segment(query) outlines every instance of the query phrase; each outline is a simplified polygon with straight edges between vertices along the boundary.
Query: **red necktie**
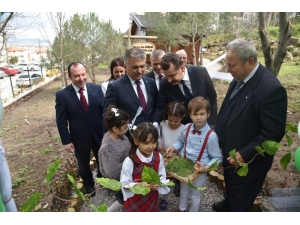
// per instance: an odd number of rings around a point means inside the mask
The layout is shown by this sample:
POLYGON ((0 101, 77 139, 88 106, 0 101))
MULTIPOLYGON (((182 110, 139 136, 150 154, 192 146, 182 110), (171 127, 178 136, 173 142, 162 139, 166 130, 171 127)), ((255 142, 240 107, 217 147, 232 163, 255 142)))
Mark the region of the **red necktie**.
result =
POLYGON ((85 97, 83 93, 83 89, 81 89, 78 91, 80 94, 80 101, 86 113, 88 113, 88 105, 85 97))
POLYGON ((146 103, 144 95, 140 86, 140 82, 139 80, 135 82, 137 86, 138 97, 142 108, 143 108, 143 111, 146 112, 146 103))
POLYGON ((161 81, 163 79, 163 75, 159 75, 159 80, 161 81))
POLYGON ((195 130, 192 131, 193 135, 194 134, 198 133, 198 135, 201 135, 201 131, 195 129, 195 130))

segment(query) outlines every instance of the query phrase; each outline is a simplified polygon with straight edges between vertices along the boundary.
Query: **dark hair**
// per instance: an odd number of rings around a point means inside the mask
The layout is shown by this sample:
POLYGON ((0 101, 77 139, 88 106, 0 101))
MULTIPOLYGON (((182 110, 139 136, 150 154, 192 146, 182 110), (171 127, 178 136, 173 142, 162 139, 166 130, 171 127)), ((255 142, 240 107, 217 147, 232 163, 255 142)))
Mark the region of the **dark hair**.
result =
MULTIPOLYGON (((136 126, 136 129, 132 130, 132 134, 134 139, 135 139, 139 142, 143 142, 142 143, 146 142, 148 135, 152 135, 152 137, 151 141, 153 141, 157 143, 158 139, 158 132, 155 126, 152 124, 148 122, 142 122, 136 126)), ((137 164, 137 163, 135 159, 136 155, 136 151, 138 147, 134 142, 133 140, 132 143, 129 153, 129 158, 133 161, 136 166, 137 164)))
POLYGON ((75 67, 79 64, 83 65, 85 68, 86 70, 86 67, 83 63, 79 62, 71 62, 73 63, 69 64, 68 69, 68 75, 70 78, 71 74, 71 67, 74 66, 75 67))
POLYGON ((121 57, 116 57, 118 58, 114 58, 111 62, 110 66, 111 76, 108 80, 110 81, 111 80, 115 80, 114 76, 113 75, 113 71, 114 67, 119 66, 124 67, 125 70, 125 63, 123 58, 121 57))
POLYGON ((199 96, 197 97, 196 97, 190 100, 188 105, 188 109, 189 113, 195 112, 199 111, 199 110, 204 108, 207 112, 208 114, 210 111, 210 105, 209 101, 208 101, 203 97, 199 96))
POLYGON ((177 70, 183 65, 183 61, 181 59, 177 54, 173 53, 168 53, 164 55, 161 60, 160 64, 162 69, 164 70, 168 70, 170 68, 170 64, 173 64, 175 69, 176 70, 177 70))
POLYGON ((122 110, 118 109, 117 108, 117 107, 113 105, 109 105, 105 113, 104 117, 104 121, 106 128, 110 131, 115 125, 118 129, 119 128, 125 124, 130 119, 127 113, 122 110), (115 108, 118 111, 116 112, 115 112, 111 109, 115 108), (118 114, 117 116, 115 115, 118 114))
POLYGON ((166 107, 163 115, 163 119, 166 120, 167 120, 169 115, 174 116, 178 116, 183 118, 185 115, 185 105, 184 107, 183 103, 178 103, 180 102, 172 101, 174 102, 169 102, 166 107))

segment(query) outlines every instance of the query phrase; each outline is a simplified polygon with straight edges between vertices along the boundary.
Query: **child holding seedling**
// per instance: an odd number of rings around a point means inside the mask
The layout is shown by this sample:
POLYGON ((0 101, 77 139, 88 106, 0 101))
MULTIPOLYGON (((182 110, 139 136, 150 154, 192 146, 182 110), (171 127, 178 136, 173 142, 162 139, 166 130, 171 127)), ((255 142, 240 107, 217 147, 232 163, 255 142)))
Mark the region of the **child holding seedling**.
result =
MULTIPOLYGON (((195 162, 194 169, 198 172, 204 173, 192 182, 194 186, 199 187, 203 186, 207 178, 207 171, 210 165, 212 165, 217 159, 219 163, 222 161, 222 155, 219 147, 217 134, 209 127, 207 120, 210 114, 210 103, 202 97, 195 97, 188 103, 188 110, 193 123, 186 124, 182 133, 181 134, 179 139, 170 147, 166 151, 166 156, 171 158, 173 151, 181 149, 180 153, 182 157, 195 162)), ((188 186, 186 183, 181 182, 180 187, 180 191, 179 210, 182 212, 186 211, 187 204, 189 196, 191 199, 191 203, 190 212, 199 212, 201 192, 188 186)))
POLYGON ((145 166, 152 168, 158 173, 161 183, 165 184, 169 182, 166 178, 166 174, 164 160, 161 154, 155 150, 157 146, 158 136, 158 131, 151 123, 144 122, 132 127, 133 142, 128 156, 124 161, 122 168, 120 180, 122 184, 122 191, 124 198, 124 212, 158 212, 158 192, 161 194, 166 194, 171 190, 165 186, 159 186, 159 184, 149 184, 141 180, 142 172, 145 166), (132 193, 129 188, 137 185, 145 185, 152 190, 146 195, 132 193))
MULTIPOLYGON (((174 102, 169 102, 166 107, 165 111, 163 115, 163 121, 161 121, 160 126, 161 141, 159 144, 159 150, 161 150, 165 152, 167 148, 173 144, 179 139, 180 135, 184 128, 184 126, 182 123, 182 119, 184 118, 185 114, 185 106, 181 103, 180 103, 173 101, 174 102)), ((168 207, 168 204, 167 199, 169 194, 165 194, 167 195, 162 195, 162 197, 159 205, 160 211, 167 211, 168 207)), ((174 189, 174 194, 178 197, 179 197, 180 187, 180 181, 176 179, 174 181, 175 184, 174 189)))
MULTIPOLYGON (((128 129, 129 117, 127 113, 122 110, 117 109, 114 105, 110 105, 107 110, 104 116, 104 120, 106 128, 109 131, 105 133, 103 137, 102 144, 98 153, 99 164, 99 168, 102 175, 106 178, 114 179, 119 181, 123 162, 128 155, 129 151, 131 145, 130 142, 125 134, 128 129)), ((108 209, 108 211, 111 212, 119 210, 123 211, 123 196, 121 191, 115 192, 116 200, 108 209)))

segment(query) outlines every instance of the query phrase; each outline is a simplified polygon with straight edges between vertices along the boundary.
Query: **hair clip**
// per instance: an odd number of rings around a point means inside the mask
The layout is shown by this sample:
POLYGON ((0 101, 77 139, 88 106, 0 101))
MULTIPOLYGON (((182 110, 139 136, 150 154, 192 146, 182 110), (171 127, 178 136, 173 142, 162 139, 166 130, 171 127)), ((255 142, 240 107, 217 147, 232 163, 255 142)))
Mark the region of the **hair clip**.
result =
POLYGON ((111 108, 111 112, 112 110, 114 112, 116 117, 119 116, 118 109, 116 108, 111 108))

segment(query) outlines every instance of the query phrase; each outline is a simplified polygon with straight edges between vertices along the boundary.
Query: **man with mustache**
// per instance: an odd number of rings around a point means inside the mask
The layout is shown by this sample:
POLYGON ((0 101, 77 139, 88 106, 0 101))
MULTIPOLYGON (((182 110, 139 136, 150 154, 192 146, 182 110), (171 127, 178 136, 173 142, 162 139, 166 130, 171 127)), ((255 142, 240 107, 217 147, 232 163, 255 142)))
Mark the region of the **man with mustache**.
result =
POLYGON ((142 122, 152 122, 151 120, 153 113, 154 107, 158 96, 158 92, 155 81, 148 77, 144 76, 145 69, 146 63, 146 53, 141 49, 137 48, 133 48, 126 51, 124 57, 125 64, 126 74, 114 82, 109 84, 107 90, 104 102, 104 111, 110 104, 114 105, 118 108, 127 112, 130 118, 130 123, 131 123, 137 112, 140 107, 144 108, 137 117, 134 124, 138 124, 142 122))

